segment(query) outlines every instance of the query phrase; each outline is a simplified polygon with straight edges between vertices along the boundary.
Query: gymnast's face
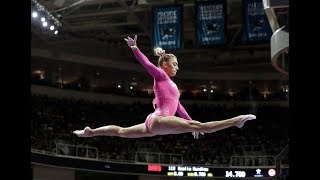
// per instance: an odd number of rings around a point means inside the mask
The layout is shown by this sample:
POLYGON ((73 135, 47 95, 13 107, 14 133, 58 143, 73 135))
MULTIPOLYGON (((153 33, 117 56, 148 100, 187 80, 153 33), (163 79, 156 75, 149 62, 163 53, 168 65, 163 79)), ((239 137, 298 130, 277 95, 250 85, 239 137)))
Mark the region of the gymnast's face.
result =
POLYGON ((179 69, 178 66, 178 62, 176 58, 170 58, 167 62, 163 62, 163 68, 165 72, 166 72, 168 76, 173 77, 174 77, 179 69))

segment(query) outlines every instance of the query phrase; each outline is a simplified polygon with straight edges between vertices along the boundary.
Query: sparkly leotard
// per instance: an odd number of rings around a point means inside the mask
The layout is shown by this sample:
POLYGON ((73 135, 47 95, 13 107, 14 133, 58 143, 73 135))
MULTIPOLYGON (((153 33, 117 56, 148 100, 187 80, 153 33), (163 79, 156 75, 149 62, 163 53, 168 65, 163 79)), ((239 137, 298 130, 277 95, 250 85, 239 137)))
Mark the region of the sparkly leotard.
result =
POLYGON ((147 128, 150 129, 150 122, 154 114, 155 115, 170 116, 174 116, 177 111, 180 117, 187 120, 191 120, 191 118, 181 104, 179 100, 180 94, 177 86, 164 71, 164 70, 156 66, 152 63, 149 60, 138 48, 132 50, 137 60, 146 68, 149 73, 154 79, 154 84, 153 88, 155 96, 154 102, 156 105, 155 111, 147 116, 145 123, 147 128))

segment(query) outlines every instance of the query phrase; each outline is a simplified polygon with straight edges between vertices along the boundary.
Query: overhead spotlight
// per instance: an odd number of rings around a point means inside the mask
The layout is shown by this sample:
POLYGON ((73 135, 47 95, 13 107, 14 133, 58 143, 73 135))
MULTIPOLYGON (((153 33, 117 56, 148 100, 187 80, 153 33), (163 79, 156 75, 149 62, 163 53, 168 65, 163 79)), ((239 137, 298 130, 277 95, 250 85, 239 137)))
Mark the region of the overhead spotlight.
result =
POLYGON ((37 18, 38 15, 37 12, 33 12, 32 15, 33 18, 37 18))
MULTIPOLYGON (((58 28, 62 26, 62 25, 57 18, 50 13, 48 9, 47 9, 41 4, 36 0, 31 0, 31 3, 32 7, 33 7, 39 11, 42 12, 43 12, 47 15, 45 15, 48 20, 52 20, 54 25, 56 26, 54 27, 58 27, 58 28)), ((61 14, 56 15, 59 17, 61 17, 61 14)), ((43 22, 46 20, 44 19, 45 20, 40 20, 43 22)))
POLYGON ((56 17, 51 14, 47 8, 39 3, 38 0, 31 0, 31 19, 34 26, 37 26, 39 22, 42 24, 42 28, 44 29, 43 33, 50 33, 50 35, 58 35, 59 31, 58 33, 59 27, 60 29, 62 25, 56 17))

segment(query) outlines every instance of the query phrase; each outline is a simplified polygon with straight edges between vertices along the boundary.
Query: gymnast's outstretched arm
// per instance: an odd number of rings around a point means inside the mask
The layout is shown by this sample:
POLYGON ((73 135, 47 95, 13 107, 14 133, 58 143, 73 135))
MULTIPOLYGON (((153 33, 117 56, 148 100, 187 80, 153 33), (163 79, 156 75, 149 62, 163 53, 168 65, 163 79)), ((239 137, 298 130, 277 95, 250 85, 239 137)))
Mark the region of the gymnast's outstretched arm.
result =
POLYGON ((136 58, 147 70, 151 76, 155 79, 159 81, 165 78, 164 72, 158 67, 157 67, 152 63, 149 60, 139 49, 137 46, 136 42, 137 40, 137 36, 136 34, 133 40, 129 35, 126 39, 125 37, 124 39, 127 43, 127 44, 132 50, 136 58))

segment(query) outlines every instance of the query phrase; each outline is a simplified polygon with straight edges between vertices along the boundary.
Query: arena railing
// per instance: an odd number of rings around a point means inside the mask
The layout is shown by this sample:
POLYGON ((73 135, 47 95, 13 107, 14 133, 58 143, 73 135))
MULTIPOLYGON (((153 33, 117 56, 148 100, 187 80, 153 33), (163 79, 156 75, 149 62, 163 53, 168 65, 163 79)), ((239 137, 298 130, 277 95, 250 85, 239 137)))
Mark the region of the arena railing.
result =
POLYGON ((230 167, 237 167, 242 166, 240 167, 247 166, 257 166, 261 167, 262 166, 275 166, 276 158, 276 156, 231 156, 230 161, 230 167))
POLYGON ((166 164, 184 164, 183 157, 183 155, 181 154, 163 153, 147 152, 136 152, 135 155, 135 162, 151 163, 166 164))
POLYGON ((80 157, 94 159, 98 159, 98 153, 99 155, 98 148, 86 145, 87 146, 69 144, 59 143, 57 143, 56 146, 56 155, 72 156, 76 157, 80 157))

